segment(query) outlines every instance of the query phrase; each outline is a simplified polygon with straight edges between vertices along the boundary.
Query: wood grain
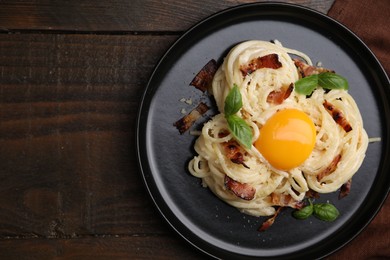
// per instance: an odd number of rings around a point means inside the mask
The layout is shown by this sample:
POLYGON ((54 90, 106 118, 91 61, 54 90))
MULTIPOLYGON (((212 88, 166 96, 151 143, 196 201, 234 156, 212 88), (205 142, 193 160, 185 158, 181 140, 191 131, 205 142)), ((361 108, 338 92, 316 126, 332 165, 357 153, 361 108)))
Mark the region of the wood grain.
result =
MULTIPOLYGON (((53 1, 46 0, 38 1, 12 1, 6 0, 1 2, 0 15, 0 30, 6 31, 33 30, 58 31, 56 30, 79 32, 101 32, 105 33, 132 32, 164 33, 187 30, 191 26, 204 18, 221 10, 241 4, 259 2, 252 0, 232 0, 224 1, 204 0, 200 1, 182 0, 172 0, 163 2, 154 0, 116 0, 90 1, 92 0, 70 1, 61 1, 57 0, 53 1)), ((334 0, 298 0, 294 1, 280 0, 278 2, 294 3, 307 6, 323 13, 327 12, 334 0)))
POLYGON ((175 40, 176 36, 124 36, 13 34, 0 34, 1 79, 0 90, 0 156, 2 164, 0 168, 0 236, 12 238, 43 237, 71 237, 75 235, 161 233, 154 209, 144 189, 137 165, 135 153, 135 122, 140 98, 149 76, 158 60, 168 46, 175 40))
POLYGON ((36 238, 34 239, 4 240, 0 242, 0 259, 37 259, 41 260, 52 259, 186 259, 190 260, 195 259, 207 259, 207 255, 200 252, 196 251, 183 241, 176 237, 166 236, 133 236, 125 237, 117 235, 115 236, 100 236, 79 238, 63 239, 48 239, 36 238))
MULTIPOLYGON (((5 0, 0 2, 0 236, 0 259, 173 259, 204 259, 205 256, 188 244, 169 227, 159 215, 145 189, 138 169, 135 148, 135 124, 140 98, 154 67, 161 56, 174 41, 186 30, 202 19, 218 11, 240 4, 255 2, 250 0, 200 1, 180 0, 158 1, 154 0, 52 1, 5 0)), ((378 228, 385 226, 387 222, 386 216, 382 214, 375 219, 376 227, 367 229, 343 251, 336 253, 331 259, 351 257, 351 251, 366 251, 360 245, 377 250, 376 257, 390 255, 389 249, 377 247, 373 243, 378 228)), ((334 0, 296 0, 278 2, 291 2, 312 8, 326 14, 334 0)))

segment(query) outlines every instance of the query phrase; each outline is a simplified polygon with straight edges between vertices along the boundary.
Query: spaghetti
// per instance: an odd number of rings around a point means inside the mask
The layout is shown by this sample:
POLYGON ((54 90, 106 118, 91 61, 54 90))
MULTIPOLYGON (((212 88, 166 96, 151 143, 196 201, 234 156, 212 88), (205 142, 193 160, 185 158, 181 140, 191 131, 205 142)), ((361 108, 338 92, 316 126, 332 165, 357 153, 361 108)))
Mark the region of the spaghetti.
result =
POLYGON ((255 216, 269 216, 275 214, 275 206, 284 206, 297 207, 309 191, 328 193, 336 191, 356 173, 363 161, 368 144, 368 140, 359 110, 352 96, 345 90, 334 89, 329 91, 318 88, 309 96, 292 91, 277 102, 270 101, 270 97, 286 89, 302 77, 290 55, 295 55, 305 60, 308 65, 312 65, 310 58, 303 53, 283 47, 279 42, 252 41, 241 42, 230 51, 214 76, 210 92, 214 97, 220 114, 215 116, 203 126, 200 136, 196 140, 194 147, 197 154, 190 162, 188 167, 191 174, 201 179, 203 186, 207 187, 219 198, 243 212, 255 216), (315 125, 315 145, 308 158, 298 166, 290 169, 280 169, 270 164, 254 145, 261 134, 261 130, 268 120, 280 110, 295 109, 306 114, 315 125), (237 114, 249 125, 253 132, 252 146, 247 148, 236 141, 230 131, 224 115, 225 99, 235 84, 242 95, 242 107, 237 114), (349 123, 352 131, 345 131, 326 108, 323 102, 327 102, 340 112, 349 123), (254 191, 253 197, 245 199, 239 196, 228 186, 232 182, 249 187, 254 191), (268 66, 266 61, 258 58, 277 56, 277 66, 268 66), (230 148, 235 148, 242 161, 232 160, 230 148))

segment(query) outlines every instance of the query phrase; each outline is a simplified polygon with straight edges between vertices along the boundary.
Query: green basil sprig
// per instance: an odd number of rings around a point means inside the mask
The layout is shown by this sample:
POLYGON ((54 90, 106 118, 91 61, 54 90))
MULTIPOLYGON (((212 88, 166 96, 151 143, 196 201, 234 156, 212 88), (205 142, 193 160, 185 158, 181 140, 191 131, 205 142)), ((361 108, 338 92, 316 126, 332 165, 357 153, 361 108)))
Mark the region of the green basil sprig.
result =
POLYGON ((335 73, 327 72, 323 72, 325 73, 315 74, 302 78, 295 82, 295 89, 298 93, 306 95, 310 95, 314 90, 318 86, 319 86, 325 89, 341 89, 348 90, 349 87, 348 82, 345 78, 335 73))
POLYGON ((299 210, 297 210, 293 212, 293 216, 298 219, 306 219, 312 215, 313 215, 321 220, 330 222, 336 220, 340 213, 339 212, 335 206, 329 203, 323 203, 313 204, 310 199, 309 201, 309 205, 306 206, 299 210))
POLYGON ((237 85, 235 83, 232 89, 231 89, 226 98, 224 108, 225 113, 225 117, 227 121, 229 130, 237 141, 247 148, 251 148, 252 142, 252 131, 249 125, 241 118, 235 114, 242 108, 242 97, 237 85))
POLYGON ((335 206, 329 203, 322 203, 320 204, 315 204, 313 207, 313 211, 315 216, 320 219, 326 221, 334 221, 338 217, 340 213, 339 212, 335 206))
POLYGON ((233 88, 228 94, 225 100, 225 104, 224 109, 225 115, 228 116, 235 114, 241 109, 242 105, 242 97, 237 85, 235 84, 234 83, 233 88))
POLYGON ((310 204, 306 206, 299 210, 293 211, 293 216, 298 219, 305 219, 309 217, 313 214, 313 205, 310 199, 309 202, 310 204))

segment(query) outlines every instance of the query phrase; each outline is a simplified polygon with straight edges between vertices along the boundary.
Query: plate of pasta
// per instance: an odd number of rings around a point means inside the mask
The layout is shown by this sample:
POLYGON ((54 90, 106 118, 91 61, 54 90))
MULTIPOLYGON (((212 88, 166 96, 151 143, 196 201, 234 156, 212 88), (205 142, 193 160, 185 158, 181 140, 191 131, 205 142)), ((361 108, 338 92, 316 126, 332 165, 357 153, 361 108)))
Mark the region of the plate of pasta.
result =
POLYGON ((357 236, 374 217, 389 193, 390 149, 390 87, 387 75, 377 59, 359 38, 341 24, 322 14, 307 8, 284 3, 257 3, 234 7, 218 13, 198 23, 179 38, 159 61, 151 77, 142 99, 137 122, 137 146, 138 160, 146 188, 162 216, 185 240, 207 255, 218 258, 319 258, 333 253, 357 236))

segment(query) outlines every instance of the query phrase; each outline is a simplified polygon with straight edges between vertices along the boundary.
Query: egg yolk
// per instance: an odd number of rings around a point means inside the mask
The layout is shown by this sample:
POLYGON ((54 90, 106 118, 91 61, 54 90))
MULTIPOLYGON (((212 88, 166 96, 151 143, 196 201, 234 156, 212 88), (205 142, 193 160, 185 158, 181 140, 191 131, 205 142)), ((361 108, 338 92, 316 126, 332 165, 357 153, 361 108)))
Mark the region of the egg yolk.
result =
POLYGON ((261 128, 259 138, 255 141, 255 146, 268 162, 274 167, 281 170, 289 170, 302 164, 309 156, 314 148, 316 136, 316 132, 314 124, 307 114, 297 109, 285 109, 277 112, 267 120, 263 127, 261 128))

